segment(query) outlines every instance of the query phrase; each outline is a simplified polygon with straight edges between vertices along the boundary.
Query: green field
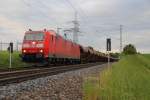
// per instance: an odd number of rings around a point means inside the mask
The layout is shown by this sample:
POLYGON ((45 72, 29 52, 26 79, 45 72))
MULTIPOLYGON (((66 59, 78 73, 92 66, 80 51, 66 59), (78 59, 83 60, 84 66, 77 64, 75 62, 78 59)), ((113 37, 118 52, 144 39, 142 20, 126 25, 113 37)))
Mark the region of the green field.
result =
POLYGON ((150 55, 146 54, 144 55, 133 55, 125 56, 118 62, 114 64, 113 64, 111 68, 106 69, 99 74, 101 75, 90 77, 85 81, 84 86, 84 94, 85 92, 84 100, 150 100, 150 55))
MULTIPOLYGON (((20 57, 19 56, 20 52, 14 52, 12 55, 12 68, 22 68, 26 66, 27 66, 27 64, 22 62, 20 57)), ((5 69, 9 68, 9 53, 6 51, 0 51, 0 69, 5 69)))

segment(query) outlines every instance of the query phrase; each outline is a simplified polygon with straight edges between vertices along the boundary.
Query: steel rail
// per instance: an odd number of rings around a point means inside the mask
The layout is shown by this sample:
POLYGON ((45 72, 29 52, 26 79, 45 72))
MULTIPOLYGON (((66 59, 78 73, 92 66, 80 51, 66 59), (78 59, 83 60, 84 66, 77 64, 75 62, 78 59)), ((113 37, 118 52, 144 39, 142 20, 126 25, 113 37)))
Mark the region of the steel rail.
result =
POLYGON ((79 69, 84 68, 86 68, 98 65, 104 65, 104 63, 100 63, 100 62, 98 63, 93 63, 83 64, 75 65, 63 66, 53 67, 47 68, 27 70, 15 71, 10 72, 6 72, 0 73, 0 86, 6 85, 8 84, 17 83, 33 79, 42 77, 54 75, 65 72, 79 69))

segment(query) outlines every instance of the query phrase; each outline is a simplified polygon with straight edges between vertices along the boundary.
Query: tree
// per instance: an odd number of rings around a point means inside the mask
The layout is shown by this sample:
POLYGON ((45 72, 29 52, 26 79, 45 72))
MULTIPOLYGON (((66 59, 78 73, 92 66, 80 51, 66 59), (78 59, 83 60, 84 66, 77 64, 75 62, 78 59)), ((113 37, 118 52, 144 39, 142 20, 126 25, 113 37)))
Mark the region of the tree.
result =
POLYGON ((127 55, 136 54, 137 54, 137 52, 135 46, 131 44, 127 45, 126 45, 123 50, 123 53, 127 55))

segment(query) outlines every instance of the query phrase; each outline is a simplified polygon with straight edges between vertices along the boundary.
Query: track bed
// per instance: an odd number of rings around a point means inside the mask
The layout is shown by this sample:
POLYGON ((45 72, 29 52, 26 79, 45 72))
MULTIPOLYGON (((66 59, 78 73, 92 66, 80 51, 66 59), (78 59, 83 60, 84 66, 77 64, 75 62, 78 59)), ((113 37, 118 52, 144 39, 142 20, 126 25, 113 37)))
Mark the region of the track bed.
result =
POLYGON ((43 68, 34 68, 22 70, 7 71, 3 72, 0 73, 0 84, 1 86, 4 85, 15 83, 23 82, 24 81, 33 79, 41 77, 49 76, 50 75, 54 75, 65 72, 79 69, 86 68, 102 64, 105 64, 101 62, 96 62, 98 63, 94 63, 82 64, 74 65, 58 66, 50 66, 43 68))

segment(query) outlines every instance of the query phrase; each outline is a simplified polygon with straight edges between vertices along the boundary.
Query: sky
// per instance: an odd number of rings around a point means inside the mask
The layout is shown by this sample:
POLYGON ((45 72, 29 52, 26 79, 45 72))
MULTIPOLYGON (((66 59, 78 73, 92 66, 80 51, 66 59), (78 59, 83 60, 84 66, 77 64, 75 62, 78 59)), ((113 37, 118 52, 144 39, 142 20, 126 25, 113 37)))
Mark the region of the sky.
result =
MULTIPOLYGON (((150 0, 0 0, 0 41, 4 42, 17 41, 22 42, 24 34, 29 28, 33 30, 42 30, 46 28, 48 30, 54 29, 55 31, 57 27, 61 27, 60 35, 64 36, 64 30, 68 29, 73 27, 72 21, 74 20, 75 10, 78 14, 78 20, 80 25, 79 42, 81 44, 84 46, 93 46, 96 50, 105 51, 106 47, 106 38, 112 38, 112 52, 119 51, 120 43, 119 36, 120 38, 120 33, 119 29, 120 25, 123 25, 123 46, 130 43, 135 45, 138 51, 146 53, 150 52, 150 13, 150 0)), ((72 33, 68 33, 67 36, 68 39, 72 40, 72 33)))

